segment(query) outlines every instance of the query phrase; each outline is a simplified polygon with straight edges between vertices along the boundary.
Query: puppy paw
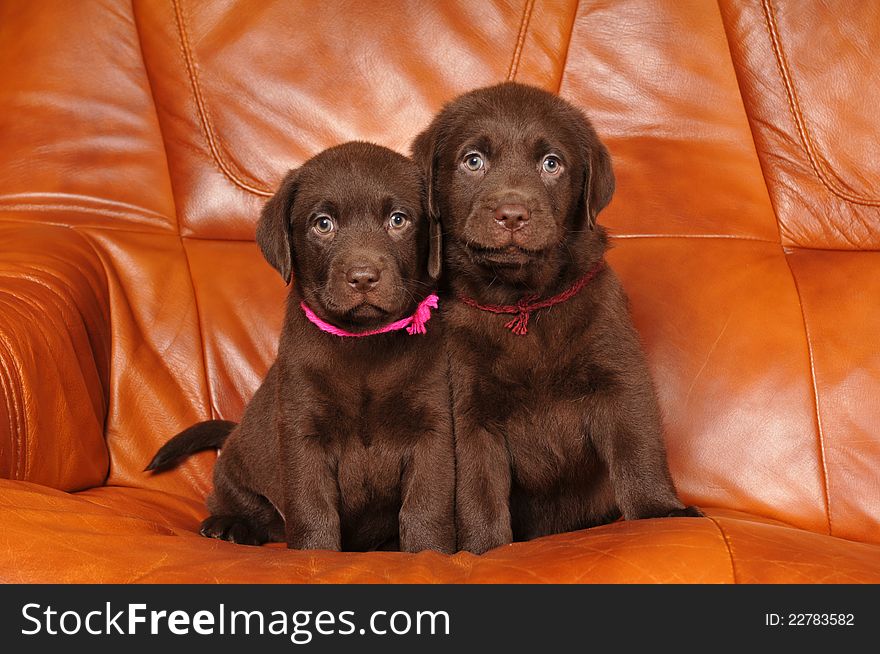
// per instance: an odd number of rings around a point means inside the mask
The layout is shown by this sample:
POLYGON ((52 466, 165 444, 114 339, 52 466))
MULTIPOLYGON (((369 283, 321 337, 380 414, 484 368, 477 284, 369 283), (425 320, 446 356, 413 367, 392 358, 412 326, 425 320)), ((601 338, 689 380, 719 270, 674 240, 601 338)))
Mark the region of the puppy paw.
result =
POLYGON ((200 534, 205 537, 218 539, 244 545, 261 545, 263 540, 248 521, 238 516, 212 515, 203 521, 200 528, 200 534))
POLYGON ((705 517, 703 512, 697 506, 688 506, 680 509, 676 508, 668 512, 666 517, 705 517))
POLYGON ((479 555, 494 549, 511 543, 513 539, 509 528, 492 533, 479 533, 461 539, 458 545, 459 550, 468 552, 479 555))
POLYGON ((675 517, 705 517, 701 510, 694 506, 689 506, 685 507, 666 504, 667 505, 658 504, 646 507, 642 507, 637 511, 633 511, 629 513, 624 513, 624 518, 628 520, 632 520, 675 517))
POLYGON ((285 539, 288 549, 305 550, 316 550, 341 551, 341 536, 339 532, 331 530, 327 531, 321 530, 319 531, 288 532, 285 539))

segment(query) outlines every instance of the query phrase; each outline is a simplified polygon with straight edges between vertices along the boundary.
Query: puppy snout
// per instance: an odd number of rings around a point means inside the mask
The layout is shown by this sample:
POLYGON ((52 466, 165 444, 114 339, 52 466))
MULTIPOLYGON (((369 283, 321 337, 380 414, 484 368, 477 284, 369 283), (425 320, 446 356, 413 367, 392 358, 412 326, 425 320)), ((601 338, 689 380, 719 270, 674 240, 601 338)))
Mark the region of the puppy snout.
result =
POLYGON ((530 218, 530 213, 528 208, 522 204, 505 203, 498 206, 494 213, 494 220, 502 227, 510 231, 517 231, 526 225, 530 218))
POLYGON ((357 291, 364 293, 368 292, 374 289, 379 282, 381 276, 381 272, 378 267, 370 265, 357 265, 349 268, 346 272, 346 279, 349 285, 357 291))

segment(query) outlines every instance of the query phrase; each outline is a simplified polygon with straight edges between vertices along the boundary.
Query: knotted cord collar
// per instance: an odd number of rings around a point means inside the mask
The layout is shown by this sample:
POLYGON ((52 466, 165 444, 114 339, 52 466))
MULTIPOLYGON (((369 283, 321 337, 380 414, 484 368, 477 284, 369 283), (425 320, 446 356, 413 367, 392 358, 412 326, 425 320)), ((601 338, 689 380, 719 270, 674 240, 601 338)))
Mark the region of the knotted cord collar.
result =
POLYGON ((496 314, 515 314, 513 318, 504 325, 515 334, 521 336, 527 334, 529 321, 532 313, 564 302, 576 295, 605 267, 605 259, 600 259, 590 270, 570 287, 556 295, 542 300, 536 295, 529 295, 522 298, 514 305, 500 305, 482 304, 471 298, 464 296, 459 296, 459 300, 470 307, 496 314))

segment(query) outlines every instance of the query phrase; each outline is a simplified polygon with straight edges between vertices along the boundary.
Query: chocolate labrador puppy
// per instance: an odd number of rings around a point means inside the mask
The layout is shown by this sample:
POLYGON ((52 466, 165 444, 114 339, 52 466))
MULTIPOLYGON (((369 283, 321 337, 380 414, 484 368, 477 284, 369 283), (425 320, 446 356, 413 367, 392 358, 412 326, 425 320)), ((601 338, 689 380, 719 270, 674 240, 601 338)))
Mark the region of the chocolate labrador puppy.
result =
POLYGON ((619 280, 604 261, 609 239, 595 217, 610 202, 615 185, 609 154, 585 116, 571 104, 542 90, 512 82, 467 93, 448 104, 413 144, 414 156, 428 176, 430 212, 443 223, 448 278, 444 308, 452 389, 457 468, 456 515, 459 548, 479 553, 504 543, 626 519, 701 515, 698 509, 684 506, 677 496, 667 466, 658 406, 645 358, 619 280))
POLYGON ((257 241, 266 257, 288 283, 294 277, 276 359, 238 424, 208 420, 181 433, 161 449, 147 469, 164 469, 196 450, 224 445, 214 470, 214 489, 207 503, 212 514, 202 524, 203 535, 248 544, 285 540, 290 548, 338 550, 400 549, 412 552, 428 549, 454 551, 454 456, 443 344, 437 319, 427 324, 437 301, 431 290, 440 272, 439 227, 429 222, 422 174, 412 161, 383 147, 364 143, 350 143, 326 150, 287 175, 278 191, 265 206, 257 230, 257 241))

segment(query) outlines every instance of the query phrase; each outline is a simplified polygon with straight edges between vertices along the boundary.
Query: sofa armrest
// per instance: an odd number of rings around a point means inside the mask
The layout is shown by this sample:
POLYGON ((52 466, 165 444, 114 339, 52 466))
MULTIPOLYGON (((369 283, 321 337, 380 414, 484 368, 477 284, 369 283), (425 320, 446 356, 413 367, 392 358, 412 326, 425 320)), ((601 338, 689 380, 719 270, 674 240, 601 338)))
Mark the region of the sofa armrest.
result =
POLYGON ((13 221, 15 216, 0 213, 0 477, 33 482, 64 490, 75 490, 102 484, 108 472, 109 458, 104 436, 104 424, 107 411, 110 352, 109 297, 104 269, 95 251, 84 236, 66 227, 13 221))

